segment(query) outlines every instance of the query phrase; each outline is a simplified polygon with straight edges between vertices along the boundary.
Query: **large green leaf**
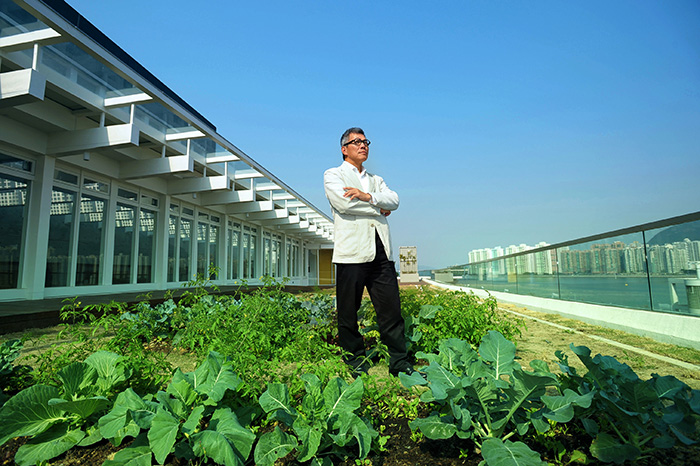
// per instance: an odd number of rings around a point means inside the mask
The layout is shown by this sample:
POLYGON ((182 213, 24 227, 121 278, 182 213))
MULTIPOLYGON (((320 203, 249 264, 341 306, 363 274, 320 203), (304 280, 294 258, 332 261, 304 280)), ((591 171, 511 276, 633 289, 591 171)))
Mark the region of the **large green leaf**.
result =
POLYGON ((65 420, 64 411, 58 407, 49 405, 49 400, 59 396, 59 388, 42 385, 33 385, 17 394, 5 403, 0 410, 0 445, 4 444, 10 438, 21 436, 31 436, 46 431, 52 424, 65 420))
POLYGON ((548 464, 542 460, 538 453, 534 452, 522 442, 503 441, 495 438, 489 438, 482 443, 482 455, 485 461, 488 466, 545 466, 548 464))
POLYGON ((423 369, 427 377, 433 397, 437 400, 444 400, 448 397, 448 392, 452 392, 453 390, 462 388, 461 379, 444 367, 442 365, 435 362, 431 362, 430 365, 423 369))
POLYGON ((290 404, 289 392, 286 384, 278 383, 269 383, 267 389, 259 398, 259 404, 266 413, 274 413, 276 418, 288 425, 292 425, 294 419, 297 415, 296 411, 290 404))
POLYGON ((232 446, 221 433, 210 430, 204 430, 193 435, 192 437, 194 454, 200 457, 209 458, 213 460, 216 464, 221 464, 225 466, 244 466, 244 461, 239 458, 232 446))
POLYGON ((491 366, 494 371, 493 377, 498 380, 504 375, 511 374, 513 370, 517 365, 514 360, 515 356, 515 345, 497 331, 491 330, 483 338, 478 351, 482 358, 486 361, 490 362, 491 366))
POLYGON ((300 416, 295 419, 292 427, 301 445, 299 448, 298 456, 298 461, 303 462, 307 461, 313 457, 318 452, 323 434, 326 430, 326 426, 324 422, 320 421, 312 423, 300 416))
POLYGON ((613 462, 620 465, 626 461, 632 461, 637 458, 641 453, 639 449, 633 445, 619 443, 615 438, 608 434, 604 433, 599 433, 590 446, 590 452, 595 458, 608 463, 613 462))
POLYGON ((112 352, 104 351, 96 351, 84 361, 96 370, 99 376, 97 383, 99 388, 102 393, 108 392, 117 384, 126 380, 130 377, 132 372, 126 364, 127 358, 112 352))
POLYGON ((73 398, 81 396, 89 396, 98 393, 96 382, 98 378, 97 370, 88 364, 81 362, 74 362, 63 368, 57 372, 58 378, 62 381, 64 394, 68 398, 73 398))
POLYGON ((53 426, 46 431, 36 436, 18 449, 14 459, 19 466, 28 466, 43 462, 62 454, 79 443, 86 434, 80 429, 69 429, 68 423, 61 423, 53 426))
POLYGON ((151 426, 147 434, 150 446, 156 460, 159 464, 163 464, 166 458, 170 453, 175 443, 179 427, 179 421, 164 409, 160 408, 152 419, 151 426))
POLYGON ((443 309, 443 306, 438 305, 423 304, 425 305, 421 305, 419 312, 419 317, 423 319, 433 319, 437 313, 443 309))
POLYGON ((345 411, 339 416, 336 424, 339 428, 338 433, 330 435, 338 446, 344 447, 351 439, 356 439, 358 446, 358 458, 363 459, 366 457, 370 450, 372 438, 377 436, 377 433, 366 424, 363 420, 353 413, 345 411))
POLYGON ((659 376, 656 374, 652 374, 653 385, 656 393, 659 398, 674 399, 677 394, 689 388, 687 385, 676 378, 672 376, 659 376))
POLYGON ((118 395, 113 407, 111 411, 99 419, 98 423, 100 428, 100 432, 104 438, 111 439, 116 439, 112 442, 118 445, 125 436, 129 435, 133 436, 138 435, 140 428, 133 419, 134 414, 146 412, 153 416, 154 414, 150 410, 145 402, 130 388, 118 395))
POLYGON ((250 430, 242 426, 235 415, 230 408, 220 408, 215 411, 210 420, 209 428, 224 436, 233 446, 238 455, 245 461, 250 454, 254 442, 256 438, 255 434, 250 430))
POLYGON ((457 428, 451 415, 442 417, 436 414, 434 414, 426 418, 420 418, 410 422, 410 428, 413 430, 419 429, 425 436, 431 439, 447 439, 452 437, 457 432, 457 428))
POLYGON ((101 396, 93 397, 70 401, 58 398, 49 400, 49 405, 54 406, 65 411, 78 415, 80 418, 85 419, 91 415, 100 411, 107 409, 111 402, 106 398, 101 396))
POLYGON ((327 412, 327 419, 331 419, 335 415, 341 412, 346 411, 353 412, 357 409, 359 409, 364 389, 362 378, 358 377, 349 385, 343 380, 337 377, 328 382, 323 392, 324 401, 327 412))
POLYGON ((188 380, 183 379, 176 382, 174 381, 169 384, 166 389, 167 393, 172 396, 186 406, 191 406, 198 399, 198 395, 188 380))
POLYGON ((554 421, 561 423, 569 422, 573 417, 574 413, 574 404, 581 407, 587 408, 590 406, 594 393, 590 392, 585 395, 580 395, 570 389, 565 389, 563 396, 551 396, 545 395, 540 398, 548 409, 544 414, 545 417, 554 421))
POLYGON ((279 427, 275 427, 274 431, 264 434, 257 443, 254 454, 254 458, 256 466, 272 466, 276 460, 285 456, 295 449, 298 445, 296 438, 282 431, 279 427))
POLYGON ((321 381, 315 374, 304 374, 300 377, 304 380, 306 393, 302 401, 302 410, 310 419, 322 419, 325 411, 324 400, 321 388, 321 381))
POLYGON ((105 461, 102 466, 151 466, 152 462, 152 454, 149 446, 140 446, 138 447, 131 447, 120 450, 115 454, 114 459, 105 461))
POLYGON ((188 436, 197 431, 203 415, 205 407, 201 405, 195 407, 190 414, 187 419, 183 424, 181 429, 184 435, 188 436))
POLYGON ((240 378, 234 372, 231 365, 222 363, 223 357, 216 352, 210 352, 207 357, 193 373, 187 374, 190 378, 194 389, 201 394, 207 395, 213 402, 218 403, 223 397, 227 389, 236 391, 242 382, 240 378))

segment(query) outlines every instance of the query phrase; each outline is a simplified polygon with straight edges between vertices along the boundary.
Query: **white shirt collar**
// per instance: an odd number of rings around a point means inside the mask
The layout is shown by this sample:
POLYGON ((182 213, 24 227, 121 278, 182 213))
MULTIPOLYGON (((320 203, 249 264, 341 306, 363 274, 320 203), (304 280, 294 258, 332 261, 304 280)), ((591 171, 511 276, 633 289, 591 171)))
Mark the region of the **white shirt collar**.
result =
POLYGON ((367 173, 367 171, 365 167, 363 165, 363 170, 360 172, 355 166, 350 163, 346 161, 342 162, 345 164, 346 164, 361 177, 364 177, 367 173))

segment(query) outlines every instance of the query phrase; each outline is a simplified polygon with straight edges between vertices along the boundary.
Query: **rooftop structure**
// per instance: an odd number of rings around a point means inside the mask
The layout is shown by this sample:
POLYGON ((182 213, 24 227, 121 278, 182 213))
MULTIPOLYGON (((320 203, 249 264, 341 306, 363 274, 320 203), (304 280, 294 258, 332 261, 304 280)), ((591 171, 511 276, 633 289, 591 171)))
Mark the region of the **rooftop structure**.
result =
POLYGON ((261 276, 288 277, 293 285, 314 285, 333 282, 330 254, 333 244, 333 220, 216 131, 215 126, 63 0, 0 0, 0 219, 0 301, 34 300, 81 295, 141 292, 177 288, 199 274, 222 286, 241 282, 258 283, 261 276))

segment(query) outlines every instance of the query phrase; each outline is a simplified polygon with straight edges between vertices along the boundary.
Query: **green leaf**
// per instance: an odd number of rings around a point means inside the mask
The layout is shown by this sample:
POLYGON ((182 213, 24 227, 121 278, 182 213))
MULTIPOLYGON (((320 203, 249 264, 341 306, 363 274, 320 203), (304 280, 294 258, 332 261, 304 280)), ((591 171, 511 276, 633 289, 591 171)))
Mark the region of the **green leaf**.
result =
POLYGON ((36 436, 19 448, 14 458, 16 463, 20 466, 27 466, 46 461, 64 453, 81 441, 86 434, 80 429, 69 430, 68 423, 64 423, 53 426, 46 431, 36 436))
POLYGON ((275 427, 274 431, 264 434, 257 443, 254 454, 254 458, 256 466, 272 466, 277 459, 285 457, 287 455, 299 445, 296 438, 283 432, 279 427, 275 427))
POLYGON ((97 397, 86 398, 73 401, 68 401, 58 398, 49 400, 48 404, 68 412, 73 413, 84 419, 97 412, 102 411, 108 408, 111 402, 106 398, 101 396, 97 397))
POLYGON ((218 464, 226 466, 243 466, 244 462, 238 457, 231 444, 225 438, 222 434, 211 430, 205 430, 192 435, 192 441, 194 442, 193 451, 195 455, 211 459, 218 464))
POLYGON ((522 442, 503 441, 495 438, 488 438, 482 445, 482 455, 485 461, 488 466, 545 466, 548 464, 540 459, 539 454, 533 451, 522 442))
POLYGON ((157 412, 151 423, 151 427, 147 434, 150 446, 156 460, 159 464, 163 464, 173 448, 177 436, 179 425, 179 421, 164 409, 160 408, 157 412))
POLYGON ((286 384, 278 383, 269 383, 267 389, 259 398, 259 404, 266 413, 274 412, 277 418, 286 424, 290 426, 297 415, 296 410, 290 405, 289 392, 286 384))
POLYGON ((227 441, 231 443, 234 449, 243 461, 247 459, 252 449, 252 446, 256 438, 255 434, 251 431, 241 426, 235 414, 228 408, 222 408, 215 411, 210 420, 209 428, 224 436, 227 441))
POLYGON ((64 394, 69 398, 80 396, 88 396, 98 392, 96 384, 98 377, 97 371, 88 364, 81 362, 74 362, 57 372, 57 377, 62 381, 64 394))
POLYGON ((503 374, 511 374, 516 365, 514 360, 515 356, 515 345, 498 332, 491 329, 483 338, 478 351, 483 360, 490 362, 491 366, 494 371, 493 377, 498 381, 503 374))
POLYGON ((201 405, 194 408, 182 426, 182 430, 183 434, 190 435, 195 432, 198 428, 204 413, 205 407, 201 405))
POLYGON ((33 385, 17 394, 5 403, 0 410, 0 445, 4 444, 10 438, 21 436, 32 436, 45 431, 53 424, 67 419, 63 416, 64 411, 58 407, 49 405, 48 401, 59 396, 58 388, 42 385, 33 385))
POLYGON ((236 391, 242 382, 240 378, 236 375, 230 364, 222 364, 222 356, 214 352, 210 352, 207 358, 193 373, 193 388, 199 393, 207 396, 214 402, 219 403, 228 389, 236 391))
POLYGON ((433 305, 425 304, 421 306, 419 312, 419 317, 423 319, 433 319, 437 313, 443 309, 443 307, 439 305, 433 305))
POLYGON ((294 420, 293 428, 301 445, 298 455, 299 455, 298 461, 303 462, 307 461, 317 454, 323 434, 326 430, 325 423, 321 422, 310 423, 305 419, 300 416, 294 420))
POLYGON ((186 406, 191 406, 197 400, 198 396, 197 392, 193 388, 191 384, 185 378, 177 382, 173 381, 167 387, 165 391, 186 406))
POLYGON ((656 374, 652 374, 652 379, 654 382, 654 388, 656 393, 659 398, 673 399, 678 393, 688 388, 688 386, 673 376, 665 376, 661 377, 656 374))
POLYGON ((435 413, 427 418, 422 418, 416 419, 409 424, 412 430, 420 429, 421 432, 427 437, 431 439, 447 439, 452 437, 457 431, 456 425, 454 423, 454 419, 450 416, 445 416, 441 417, 435 413))
POLYGON ((590 392, 586 395, 580 395, 570 389, 564 389, 564 396, 549 396, 545 395, 540 398, 550 411, 544 412, 544 416, 554 421, 562 423, 568 422, 573 418, 574 412, 573 404, 586 408, 590 406, 594 393, 590 392))
POLYGON ((86 436, 79 442, 78 446, 84 447, 85 446, 90 446, 98 442, 104 438, 101 434, 99 430, 99 425, 95 424, 86 428, 86 436))
POLYGON ((428 381, 423 378, 419 372, 413 372, 410 376, 405 374, 403 371, 399 375, 399 379, 404 386, 404 387, 409 388, 415 385, 427 385, 428 381))
POLYGON ((106 351, 96 351, 84 361, 97 371, 98 377, 97 383, 102 393, 107 392, 112 389, 115 385, 126 380, 130 377, 132 372, 126 365, 127 359, 115 353, 106 351))
POLYGON ((590 453, 596 458, 604 462, 613 462, 620 465, 626 461, 632 461, 640 456, 641 453, 639 449, 633 445, 620 443, 610 435, 605 433, 599 433, 590 446, 590 453))
POLYGON ((448 391, 461 388, 462 384, 459 378, 443 366, 435 362, 431 362, 424 370, 431 390, 433 395, 436 400, 445 400, 448 395, 448 391))
POLYGON ((342 379, 336 377, 328 382, 323 392, 324 402, 328 413, 326 419, 330 419, 336 414, 343 411, 348 411, 352 412, 359 409, 364 389, 362 378, 358 377, 349 385, 342 379))
POLYGON ((128 435, 138 435, 140 429, 133 419, 134 413, 140 413, 147 412, 152 416, 155 414, 147 410, 147 404, 130 388, 117 395, 112 411, 101 417, 98 422, 101 435, 107 439, 115 439, 114 444, 119 445, 124 437, 128 435))
POLYGON ((102 466, 151 466, 152 462, 152 455, 149 446, 140 446, 138 447, 131 447, 120 450, 115 455, 113 460, 106 460, 102 466))

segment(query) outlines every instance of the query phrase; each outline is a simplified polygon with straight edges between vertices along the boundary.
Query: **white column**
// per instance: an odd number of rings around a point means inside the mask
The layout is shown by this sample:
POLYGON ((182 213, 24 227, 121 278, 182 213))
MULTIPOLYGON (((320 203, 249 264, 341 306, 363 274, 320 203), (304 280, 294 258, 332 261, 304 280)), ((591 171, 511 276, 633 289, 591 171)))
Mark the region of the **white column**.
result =
POLYGON ((32 184, 27 213, 25 251, 21 274, 22 279, 21 286, 27 290, 27 299, 43 299, 45 282, 50 219, 51 201, 55 163, 55 157, 43 156, 38 159, 35 165, 35 178, 32 184))

